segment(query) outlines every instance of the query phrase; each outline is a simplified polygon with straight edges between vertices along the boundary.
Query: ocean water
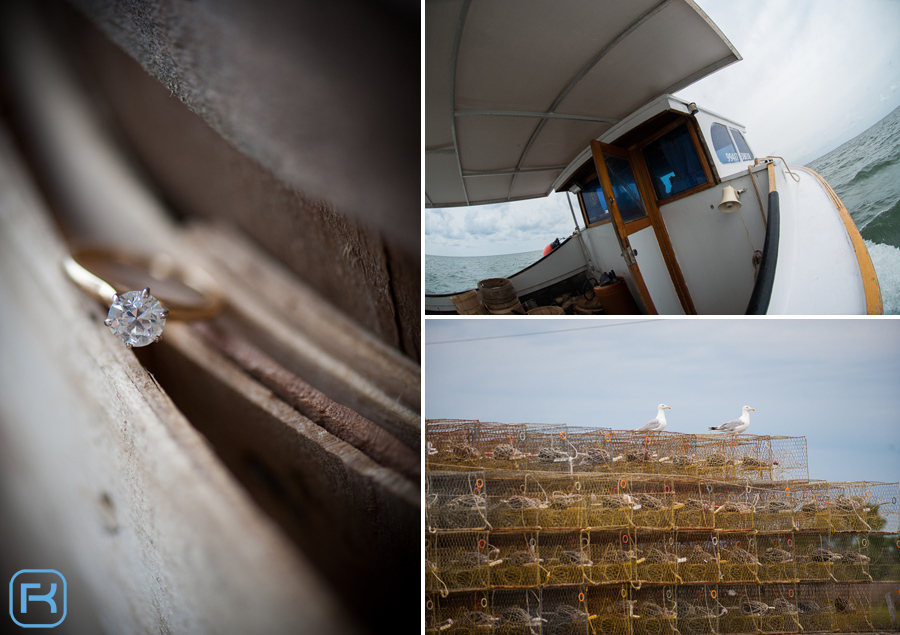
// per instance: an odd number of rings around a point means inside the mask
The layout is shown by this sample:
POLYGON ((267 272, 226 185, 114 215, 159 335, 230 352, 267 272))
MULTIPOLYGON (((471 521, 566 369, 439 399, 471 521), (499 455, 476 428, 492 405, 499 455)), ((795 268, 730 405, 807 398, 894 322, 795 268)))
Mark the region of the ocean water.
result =
POLYGON ((856 137, 812 162, 808 165, 828 181, 849 211, 865 242, 879 278, 885 314, 900 314, 900 108, 897 108, 883 119, 856 137))
POLYGON ((425 289, 427 294, 440 294, 460 292, 475 288, 479 280, 500 277, 508 277, 539 260, 542 255, 542 250, 493 256, 467 257, 454 257, 425 255, 425 289))
MULTIPOLYGON (((848 209, 866 243, 880 282, 885 313, 900 314, 900 107, 864 132, 834 150, 811 162, 809 166, 828 181, 848 209)), ((508 277, 541 258, 539 250, 515 254, 474 257, 450 257, 426 255, 425 292, 431 294, 455 293, 474 288, 479 280, 492 277, 508 277)))

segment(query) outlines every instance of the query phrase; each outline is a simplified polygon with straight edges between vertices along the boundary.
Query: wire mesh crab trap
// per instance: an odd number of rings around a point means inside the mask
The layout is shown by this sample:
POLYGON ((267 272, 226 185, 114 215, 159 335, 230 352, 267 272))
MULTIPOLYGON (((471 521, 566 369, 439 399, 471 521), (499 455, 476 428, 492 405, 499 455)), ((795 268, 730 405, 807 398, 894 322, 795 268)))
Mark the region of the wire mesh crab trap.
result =
POLYGON ((682 582, 678 573, 678 558, 674 531, 659 531, 637 530, 635 536, 637 560, 635 562, 635 579, 642 582, 682 582))
POLYGON ((575 452, 567 442, 568 432, 568 427, 563 424, 556 425, 548 424, 526 424, 525 450, 527 457, 529 470, 540 472, 571 472, 575 452))
POLYGON ((585 569, 585 575, 589 584, 604 584, 620 582, 627 582, 635 579, 635 563, 637 559, 633 536, 627 529, 618 531, 593 531, 588 534, 589 546, 589 557, 592 564, 585 569))
POLYGON ((754 483, 808 479, 808 467, 806 441, 805 437, 794 437, 739 435, 694 435, 694 452, 697 462, 696 475, 726 480, 737 479, 749 480, 754 483))
POLYGON ((580 529, 586 525, 584 520, 586 500, 583 491, 583 483, 581 479, 573 476, 550 473, 535 474, 537 484, 544 497, 545 505, 541 506, 538 512, 538 524, 543 528, 561 528, 580 529))
POLYGON ((798 533, 793 536, 794 544, 794 557, 796 565, 797 578, 802 581, 829 581, 834 580, 834 567, 841 555, 831 550, 831 541, 829 533, 798 533))
POLYGON ((755 633, 762 631, 762 616, 766 609, 760 599, 760 586, 753 584, 735 584, 733 585, 720 585, 718 589, 719 599, 725 610, 724 614, 719 618, 719 632, 725 635, 733 635, 755 633))
POLYGON ((714 534, 708 530, 694 530, 690 531, 680 531, 675 534, 675 553, 677 557, 677 573, 682 582, 707 582, 716 583, 720 580, 718 545, 718 539, 713 540, 714 534))
POLYGON ((424 600, 424 632, 430 635, 439 633, 438 626, 439 622, 438 618, 437 595, 430 593, 426 593, 424 600))
POLYGON ((542 634, 577 635, 587 635, 597 632, 594 624, 598 616, 589 610, 586 586, 578 587, 549 587, 542 589, 541 598, 542 616, 542 634))
POLYGON ((712 539, 713 543, 717 545, 719 556, 719 566, 723 582, 759 582, 758 536, 751 533, 731 533, 717 532, 712 539))
POLYGON ((898 532, 898 497, 897 484, 881 483, 866 481, 843 483, 830 483, 828 489, 828 499, 827 504, 829 508, 831 529, 836 532, 855 531, 898 532))
POLYGON ((568 453, 575 455, 572 464, 573 471, 585 473, 598 472, 608 473, 613 471, 612 456, 610 450, 611 431, 603 428, 573 427, 569 426, 565 443, 568 453))
POLYGON ((837 583, 832 586, 831 593, 832 605, 834 609, 834 627, 837 632, 857 632, 872 631, 871 610, 867 585, 847 583, 837 583))
POLYGON ((894 581, 900 581, 900 540, 897 534, 879 534, 869 533, 868 537, 869 545, 868 555, 870 560, 867 564, 869 574, 875 582, 894 581))
POLYGON ((487 512, 486 479, 483 472, 427 471, 425 482, 426 524, 431 530, 485 529, 488 527, 487 512))
POLYGON ((490 570, 501 563, 498 549, 489 543, 489 536, 487 532, 438 533, 425 539, 434 542, 433 556, 434 574, 440 587, 449 590, 474 590, 488 588, 491 583, 490 570))
POLYGON ((627 431, 611 431, 609 446, 611 452, 613 469, 616 473, 639 474, 653 474, 657 472, 659 455, 653 445, 653 439, 655 435, 662 435, 666 433, 658 433, 646 434, 627 431))
POLYGON ((582 584, 585 580, 585 571, 593 565, 590 555, 590 541, 588 532, 556 531, 542 531, 540 535, 538 554, 547 573, 543 584, 550 585, 565 585, 582 584))
POLYGON ((795 492, 790 483, 762 487, 751 487, 751 501, 753 508, 754 530, 769 532, 789 532, 794 530, 793 510, 795 506, 793 496, 795 492))
POLYGON ((631 626, 633 635, 669 635, 677 632, 676 594, 674 585, 666 585, 664 586, 643 586, 638 589, 631 589, 631 598, 634 615, 631 619, 631 626))
POLYGON ((717 635, 719 631, 719 620, 724 608, 718 598, 718 585, 679 585, 676 589, 677 609, 677 627, 681 635, 717 635))
POLYGON ((869 572, 869 564, 871 559, 869 555, 870 546, 874 547, 871 542, 869 534, 837 533, 831 535, 829 548, 832 553, 836 554, 832 572, 836 581, 869 581, 873 579, 869 572))
POLYGON ((673 483, 671 479, 664 476, 648 476, 630 475, 630 495, 634 505, 632 509, 632 523, 635 527, 657 529, 669 529, 674 528, 674 513, 676 505, 673 483))
POLYGON ((598 587, 588 587, 586 593, 586 612, 590 616, 591 634, 631 635, 631 617, 633 606, 629 593, 629 587, 624 585, 609 585, 598 587))
POLYGON ((674 490, 673 523, 678 529, 692 529, 713 528, 715 519, 714 512, 714 489, 713 484, 687 478, 674 478, 671 483, 674 490))
POLYGON ((537 528, 539 524, 539 511, 548 508, 547 495, 540 485, 538 475, 532 472, 491 472, 490 477, 490 485, 487 500, 487 520, 492 527, 501 528, 537 528))
POLYGON ((437 557, 437 552, 434 537, 434 535, 426 535, 424 540, 425 554, 425 560, 424 564, 425 574, 425 588, 426 592, 440 592, 446 594, 448 591, 446 584, 443 583, 438 572, 437 557))
POLYGON ((801 630, 799 620, 799 610, 797 606, 797 595, 795 586, 788 584, 767 584, 760 587, 760 603, 761 630, 765 633, 796 633, 801 630))
POLYGON ((541 615, 541 591, 537 589, 528 589, 526 590, 497 590, 493 592, 491 600, 492 613, 498 619, 492 632, 495 635, 538 635, 542 633, 544 621, 541 615))
POLYGON ((835 532, 858 531, 873 531, 872 524, 883 525, 887 522, 879 513, 878 497, 879 489, 878 485, 867 482, 849 482, 839 483, 831 482, 828 489, 829 499, 827 503, 829 507, 831 528, 835 532))
POLYGON ((480 468, 482 459, 480 422, 476 420, 458 420, 440 419, 438 420, 426 420, 426 469, 450 470, 480 468))
POLYGON ((708 482, 707 486, 712 486, 713 490, 711 494, 713 500, 714 510, 713 515, 715 528, 722 530, 752 530, 754 526, 754 510, 753 505, 754 495, 753 488, 746 484, 719 482, 708 482))
POLYGON ((831 597, 831 584, 823 582, 807 583, 802 582, 795 585, 795 593, 799 624, 804 632, 829 631, 834 631, 834 612, 831 597))
POLYGON ((829 483, 806 480, 805 440, 789 437, 729 437, 667 433, 639 434, 543 424, 492 424, 466 420, 427 421, 425 571, 426 631, 438 633, 611 633, 622 635, 783 633, 896 629, 897 604, 900 600, 899 486, 868 481, 829 483))
POLYGON ((758 570, 758 576, 761 582, 765 583, 772 582, 791 582, 797 580, 796 563, 794 556, 794 540, 792 534, 776 533, 774 534, 758 534, 756 541, 757 546, 758 570))
POLYGON ((830 518, 830 508, 828 504, 828 483, 823 481, 810 481, 806 482, 794 482, 784 485, 791 487, 791 500, 794 505, 792 515, 795 528, 800 531, 830 531, 831 527, 830 518))
POLYGON ((463 593, 454 593, 444 597, 439 594, 426 596, 426 633, 441 633, 445 635, 490 635, 499 620, 493 613, 490 603, 489 592, 485 591, 463 593))
POLYGON ((528 460, 526 444, 526 425, 522 424, 481 423, 480 428, 480 444, 482 451, 482 464, 485 469, 518 470, 528 468, 528 460))
POLYGON ((581 480, 585 498, 585 517, 586 525, 592 529, 618 528, 631 526, 631 521, 634 504, 630 496, 629 479, 624 476, 584 475, 581 480))
POLYGON ((511 587, 515 588, 536 587, 540 585, 546 577, 547 573, 538 551, 539 537, 537 531, 526 531, 524 532, 496 532, 491 535, 491 543, 498 551, 497 557, 501 562, 491 569, 491 582, 494 587, 511 587))

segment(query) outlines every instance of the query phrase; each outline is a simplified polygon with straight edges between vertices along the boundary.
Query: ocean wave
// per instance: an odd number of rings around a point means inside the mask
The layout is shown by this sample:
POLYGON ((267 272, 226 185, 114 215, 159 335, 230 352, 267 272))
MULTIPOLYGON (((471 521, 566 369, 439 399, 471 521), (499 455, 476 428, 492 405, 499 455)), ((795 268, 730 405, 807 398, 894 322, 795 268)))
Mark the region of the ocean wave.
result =
POLYGON ((900 161, 900 147, 896 147, 895 152, 891 155, 877 160, 868 164, 853 175, 849 180, 853 182, 860 180, 866 179, 872 176, 876 175, 884 169, 894 165, 900 161))
POLYGON ((860 229, 860 233, 864 239, 869 240, 875 243, 881 243, 890 245, 900 248, 900 200, 896 200, 891 207, 882 211, 877 214, 860 229))

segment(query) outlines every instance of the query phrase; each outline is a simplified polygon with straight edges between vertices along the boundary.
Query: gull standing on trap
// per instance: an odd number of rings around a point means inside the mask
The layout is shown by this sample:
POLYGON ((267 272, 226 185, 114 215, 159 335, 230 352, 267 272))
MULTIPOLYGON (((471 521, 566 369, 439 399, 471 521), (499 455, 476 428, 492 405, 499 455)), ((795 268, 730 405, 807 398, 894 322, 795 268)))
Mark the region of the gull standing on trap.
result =
POLYGON ((634 432, 657 431, 663 431, 667 425, 664 410, 672 408, 664 404, 659 404, 656 418, 650 421, 638 428, 634 430, 634 432))
POLYGON ((715 431, 721 431, 735 435, 744 432, 749 426, 749 411, 755 411, 755 409, 748 406, 743 406, 740 418, 730 421, 715 427, 711 427, 708 429, 715 431))

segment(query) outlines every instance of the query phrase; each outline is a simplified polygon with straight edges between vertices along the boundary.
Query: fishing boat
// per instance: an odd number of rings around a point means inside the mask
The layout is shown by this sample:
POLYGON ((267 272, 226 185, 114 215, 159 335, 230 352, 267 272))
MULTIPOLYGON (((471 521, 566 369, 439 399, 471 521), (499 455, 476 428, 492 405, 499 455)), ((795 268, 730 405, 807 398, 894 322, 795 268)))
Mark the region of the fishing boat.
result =
MULTIPOLYGON (((562 296, 591 295, 610 285, 631 297, 629 313, 661 314, 881 314, 882 300, 876 273, 864 242, 844 205, 823 178, 807 168, 790 166, 780 157, 755 155, 744 125, 674 95, 696 81, 741 60, 740 54, 707 15, 691 0, 665 0, 526 2, 518 0, 442 0, 426 2, 425 207, 444 208, 516 201, 566 193, 575 223, 573 234, 531 266, 509 277, 524 308, 552 304, 562 296)), ((459 293, 425 296, 426 313, 456 313, 451 297, 459 293)))

